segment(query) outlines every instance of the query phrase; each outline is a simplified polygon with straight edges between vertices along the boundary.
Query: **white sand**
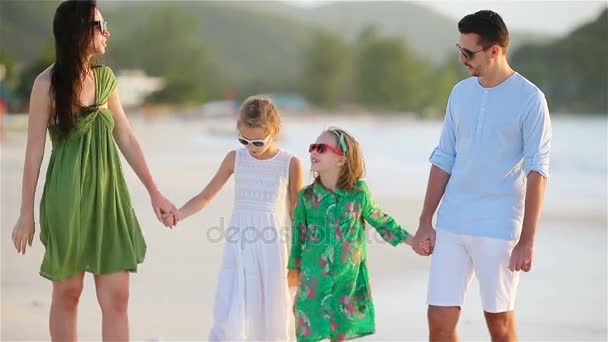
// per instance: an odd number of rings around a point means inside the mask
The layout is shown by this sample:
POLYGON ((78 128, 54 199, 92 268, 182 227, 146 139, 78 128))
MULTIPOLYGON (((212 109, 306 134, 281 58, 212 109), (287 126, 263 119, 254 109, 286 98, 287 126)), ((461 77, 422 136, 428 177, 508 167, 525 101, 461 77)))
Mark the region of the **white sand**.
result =
MULTIPOLYGON (((130 310, 132 340, 205 340, 211 323, 211 307, 223 244, 210 242, 206 237, 207 229, 220 223, 220 218, 224 216, 226 225, 231 210, 233 185, 229 183, 206 210, 170 231, 157 222, 151 210, 147 194, 127 164, 123 163, 133 202, 148 244, 148 254, 138 273, 132 276, 130 310)), ((517 305, 519 336, 521 340, 607 340, 607 292, 606 211, 566 213, 560 210, 546 211, 539 232, 533 272, 522 276, 517 305)), ((48 323, 51 283, 38 275, 43 249, 36 234, 34 247, 24 256, 17 256, 10 240, 10 233, 19 213, 21 177, 25 144, 25 132, 12 129, 1 147, 1 326, 1 340, 49 340, 48 323)), ((162 119, 145 124, 136 116, 133 124, 159 187, 169 199, 180 205, 201 189, 214 173, 225 153, 236 145, 210 139, 196 142, 195 136, 204 132, 224 132, 232 129, 233 123, 229 121, 186 121, 162 119)), ((425 298, 429 259, 415 256, 407 247, 392 248, 388 245, 375 243, 369 246, 369 262, 377 314, 377 334, 363 339, 368 341, 393 340, 424 340, 427 334, 425 298)), ((422 189, 426 181, 424 177, 416 182, 416 191, 401 196, 389 193, 376 195, 380 205, 414 232, 423 194, 422 189)), ((101 316, 96 300, 92 277, 87 275, 79 313, 79 334, 81 341, 101 340, 101 316)), ((467 296, 459 327, 463 340, 488 340, 475 281, 467 296)), ((50 149, 48 144, 37 195, 36 210, 38 205, 50 149)), ((370 183, 379 182, 384 175, 372 166, 369 170, 370 183)), ((304 119, 286 118, 286 128, 306 125, 304 119)), ((416 172, 425 175, 429 165, 416 172)), ((7 123, 8 127, 19 127, 15 121, 7 123)), ((598 200, 590 200, 596 208, 598 200)))

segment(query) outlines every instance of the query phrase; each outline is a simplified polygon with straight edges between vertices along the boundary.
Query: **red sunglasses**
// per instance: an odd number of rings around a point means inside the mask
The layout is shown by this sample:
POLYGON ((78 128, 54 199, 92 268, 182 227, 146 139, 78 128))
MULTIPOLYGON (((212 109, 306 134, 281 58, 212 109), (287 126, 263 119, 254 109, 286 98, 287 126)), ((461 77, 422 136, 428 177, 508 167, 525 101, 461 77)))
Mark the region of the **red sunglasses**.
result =
POLYGON ((314 143, 309 146, 309 153, 311 153, 316 150, 318 153, 322 154, 329 150, 336 154, 336 155, 343 156, 344 154, 338 149, 328 144, 322 143, 314 143))

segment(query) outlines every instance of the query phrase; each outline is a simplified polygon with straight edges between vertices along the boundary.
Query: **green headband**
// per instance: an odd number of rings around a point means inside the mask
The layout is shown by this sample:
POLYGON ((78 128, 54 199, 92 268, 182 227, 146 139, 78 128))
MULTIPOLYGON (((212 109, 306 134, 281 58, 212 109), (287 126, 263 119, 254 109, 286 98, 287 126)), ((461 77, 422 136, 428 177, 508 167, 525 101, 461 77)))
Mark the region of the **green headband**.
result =
POLYGON ((336 129, 329 129, 329 131, 336 135, 336 136, 338 139, 340 149, 344 155, 345 154, 347 153, 347 145, 344 138, 344 134, 340 132, 336 129))

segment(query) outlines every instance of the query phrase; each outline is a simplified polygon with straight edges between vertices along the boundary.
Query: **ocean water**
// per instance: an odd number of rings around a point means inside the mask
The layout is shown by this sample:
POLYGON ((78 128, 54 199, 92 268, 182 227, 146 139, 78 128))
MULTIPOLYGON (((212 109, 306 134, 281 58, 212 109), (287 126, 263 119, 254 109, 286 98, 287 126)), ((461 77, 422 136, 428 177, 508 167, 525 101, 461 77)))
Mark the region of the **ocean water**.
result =
MULTIPOLYGON (((300 157, 304 162, 305 168, 309 167, 307 148, 326 127, 337 126, 347 130, 356 137, 362 146, 367 168, 366 178, 375 194, 416 199, 424 196, 430 164, 428 159, 439 138, 443 122, 391 117, 349 117, 328 115, 321 118, 284 117, 280 145, 300 157)), ((591 215, 606 222, 608 159, 608 119, 604 117, 579 117, 562 115, 552 117, 553 134, 550 173, 546 192, 545 209, 565 215, 585 216, 591 215)), ((212 129, 192 138, 194 142, 201 145, 210 144, 225 145, 227 150, 240 147, 236 139, 233 122, 228 122, 223 130, 212 129)), ((219 158, 219 156, 208 155, 209 158, 219 158)))

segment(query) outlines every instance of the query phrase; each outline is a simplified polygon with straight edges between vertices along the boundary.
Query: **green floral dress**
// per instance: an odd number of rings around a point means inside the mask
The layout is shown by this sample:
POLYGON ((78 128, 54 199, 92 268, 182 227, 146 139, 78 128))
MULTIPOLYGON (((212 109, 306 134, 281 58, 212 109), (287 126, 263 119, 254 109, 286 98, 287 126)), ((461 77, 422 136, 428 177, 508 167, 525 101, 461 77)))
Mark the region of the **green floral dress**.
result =
POLYGON ((390 217, 378 208, 365 182, 360 179, 353 190, 345 191, 339 189, 332 193, 316 182, 300 192, 294 215, 291 252, 288 265, 288 269, 300 271, 299 285, 295 301, 296 331, 298 341, 317 341, 328 338, 338 341, 373 334, 375 330, 374 311, 366 263, 367 255, 366 245, 365 220, 374 227, 384 240, 395 246, 404 240, 409 234, 390 217))

